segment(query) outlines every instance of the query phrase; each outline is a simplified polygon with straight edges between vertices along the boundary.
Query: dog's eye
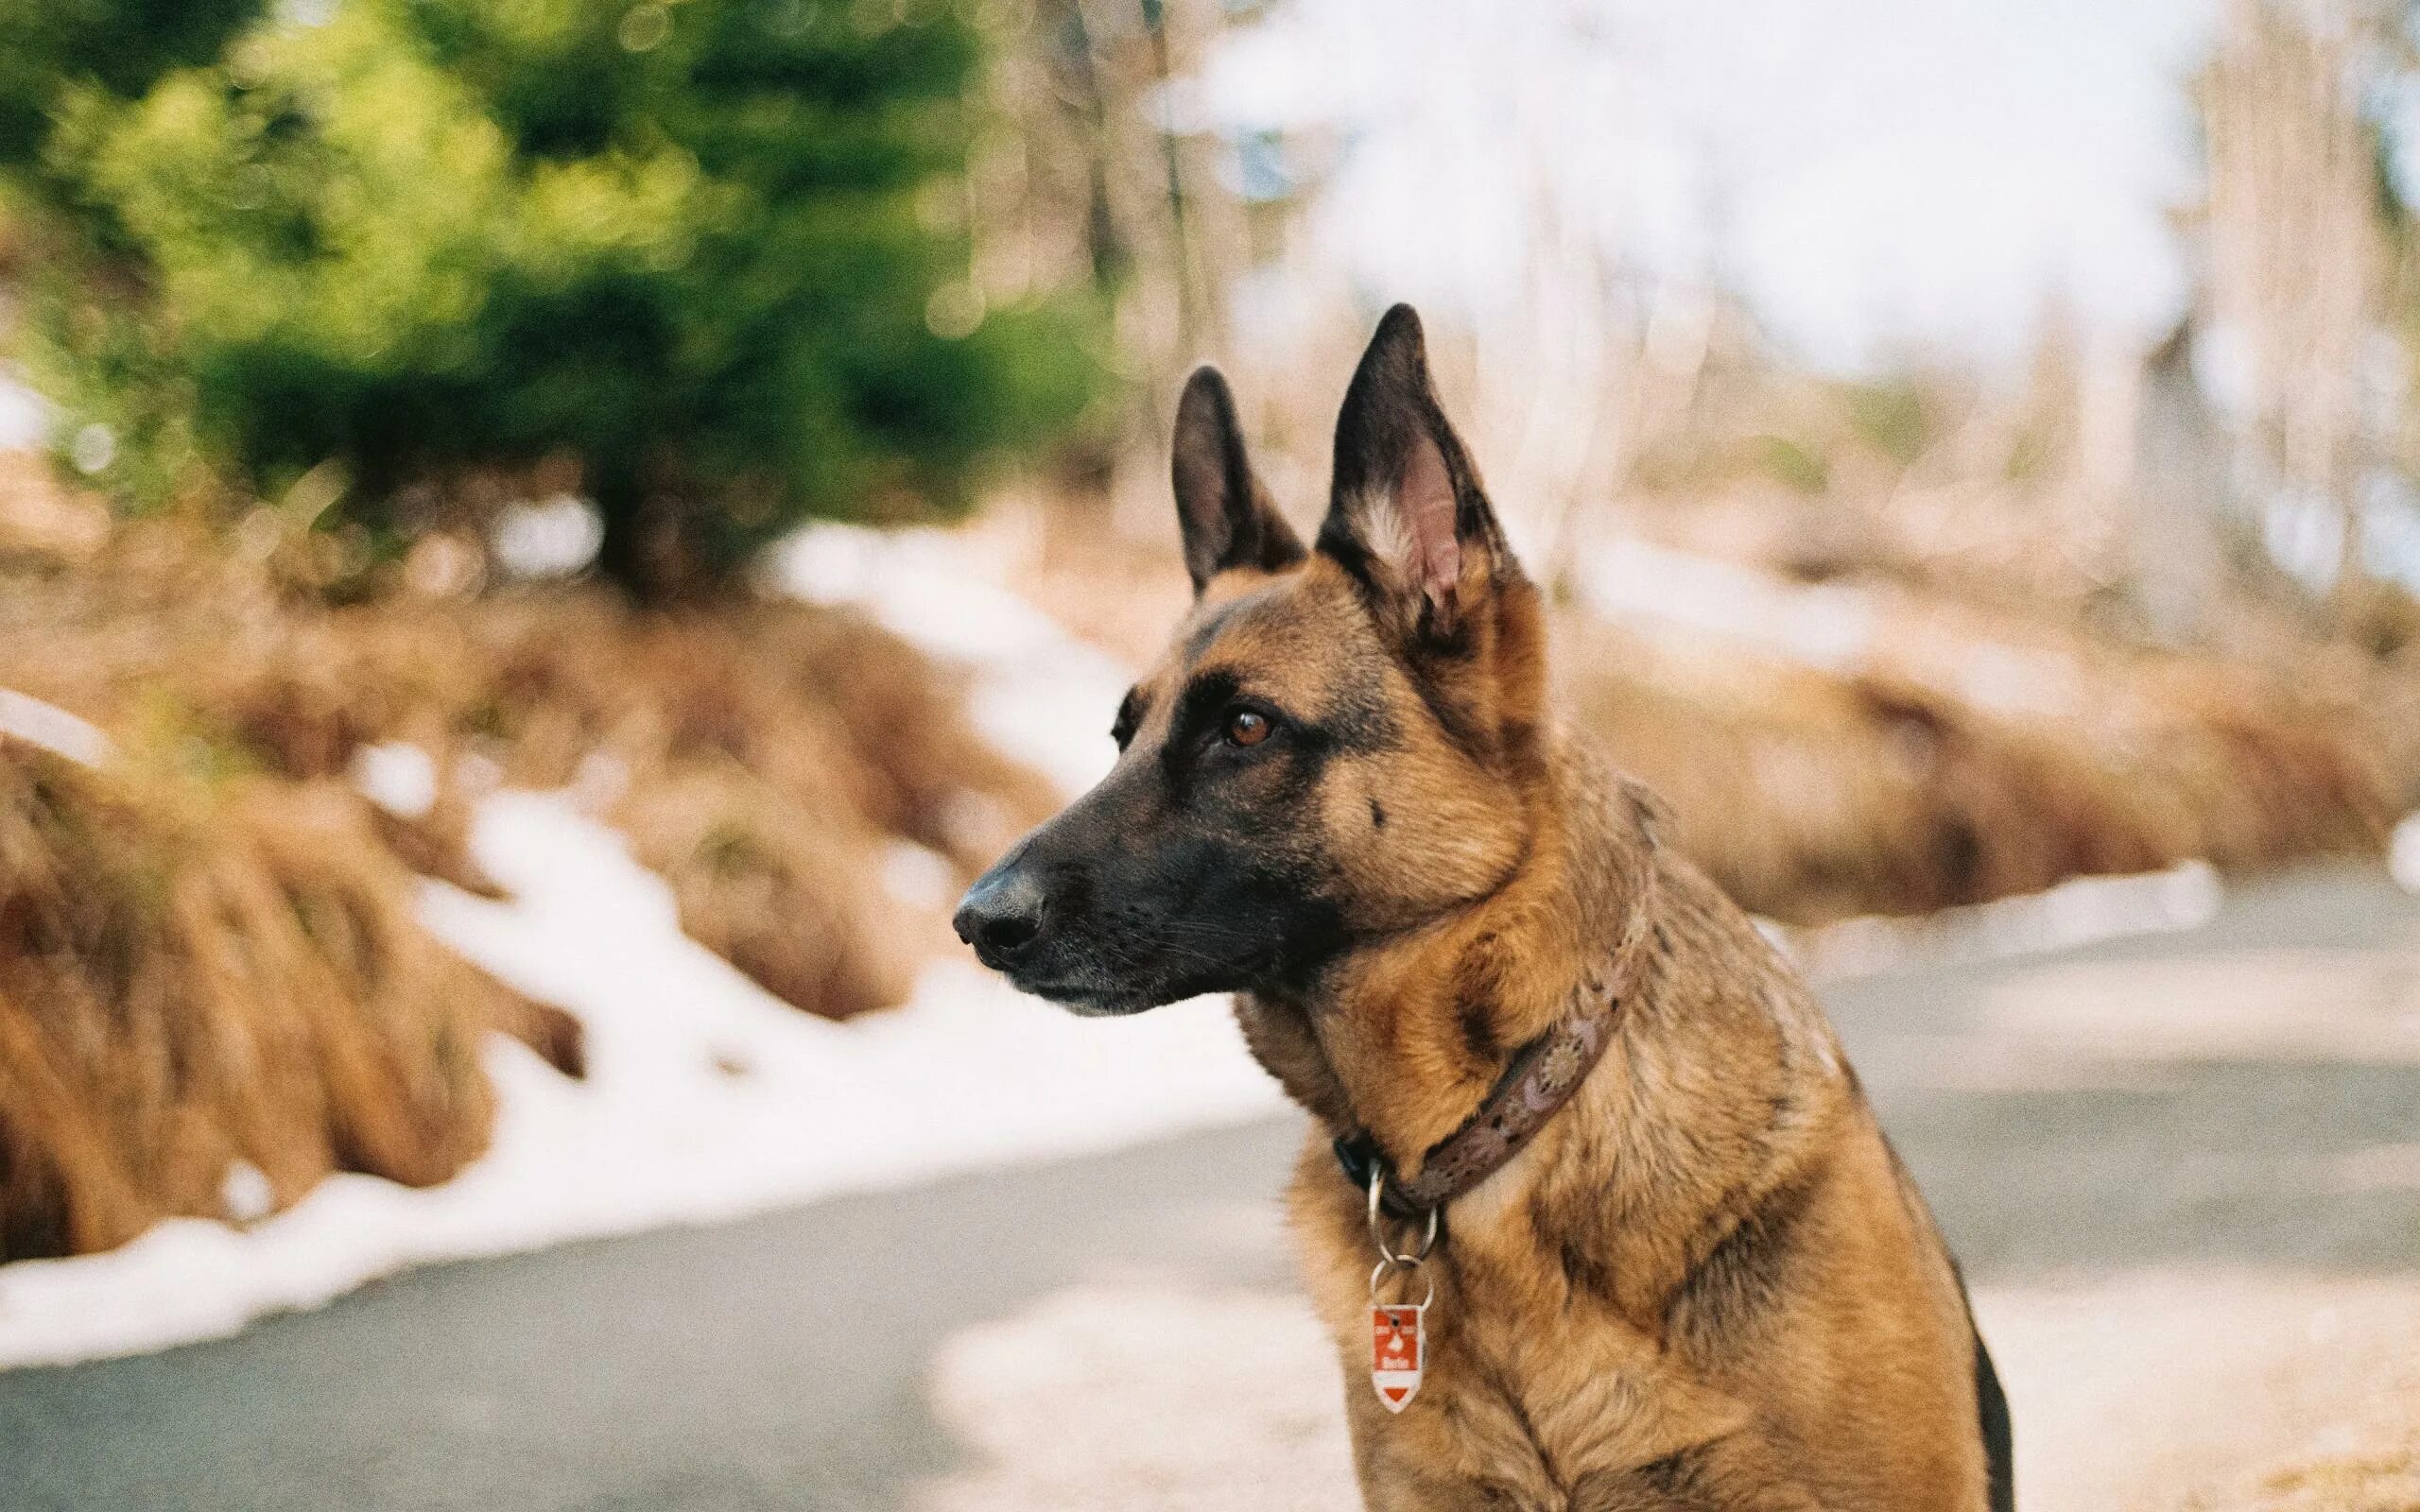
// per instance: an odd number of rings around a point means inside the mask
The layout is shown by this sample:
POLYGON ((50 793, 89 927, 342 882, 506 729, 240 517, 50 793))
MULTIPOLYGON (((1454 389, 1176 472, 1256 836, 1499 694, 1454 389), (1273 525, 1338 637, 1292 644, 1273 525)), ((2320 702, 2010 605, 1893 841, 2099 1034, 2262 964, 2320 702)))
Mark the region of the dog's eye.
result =
POLYGON ((1258 745, 1266 739, 1270 731, 1270 724, 1267 716, 1252 710, 1239 710, 1230 714, 1225 731, 1225 737, 1232 745, 1248 747, 1258 745))

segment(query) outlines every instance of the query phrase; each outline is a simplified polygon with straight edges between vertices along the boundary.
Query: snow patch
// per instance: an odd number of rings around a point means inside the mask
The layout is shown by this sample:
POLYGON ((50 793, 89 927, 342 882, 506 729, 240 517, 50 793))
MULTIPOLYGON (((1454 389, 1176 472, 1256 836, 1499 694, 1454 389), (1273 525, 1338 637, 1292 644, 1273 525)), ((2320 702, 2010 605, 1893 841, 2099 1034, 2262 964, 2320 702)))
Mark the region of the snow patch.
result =
POLYGON ((1267 1116, 1284 1106, 1281 1092, 1250 1057, 1222 1003, 1201 1000, 1123 1020, 1081 1021, 1018 994, 970 965, 934 966, 906 1007, 838 1025, 785 1006, 680 932, 669 890, 631 857, 622 839, 559 796, 506 791, 482 804, 471 837, 477 863, 514 894, 510 902, 489 902, 437 882, 424 884, 423 919, 464 955, 527 992, 574 1008, 587 1030, 587 1080, 565 1080, 516 1041, 494 1036, 484 1052, 500 1101, 492 1148, 451 1182, 419 1191, 355 1175, 330 1177, 295 1207, 242 1229, 198 1219, 170 1220, 109 1254, 0 1266, 0 1367, 137 1353, 232 1333, 267 1314, 318 1306, 368 1280, 419 1263, 514 1251, 674 1224, 714 1222, 840 1194, 1023 1161, 1096 1153, 1139 1140, 1267 1116))
POLYGON ((1875 974, 1920 961, 1983 960, 2068 950, 2101 941, 2197 929, 2214 920, 2223 901, 2224 887, 2214 867, 2195 859, 2160 872, 2069 879, 2041 892, 1946 909, 1915 918, 1864 917, 1806 930, 1767 928, 1811 977, 1827 981, 1875 974))
POLYGON ((0 687, 0 737, 16 738, 88 766, 98 766, 108 761, 113 747, 105 733, 88 722, 40 699, 0 687))
MULTIPOLYGON (((619 834, 588 817, 626 775, 597 760, 560 794, 493 791, 475 810, 473 856, 510 895, 500 902, 424 881, 419 914, 440 938, 504 981, 575 1013, 586 1029, 587 1079, 565 1080, 517 1041, 496 1035, 483 1052, 499 1101, 491 1148, 449 1183, 418 1191, 358 1176, 331 1177, 287 1211, 263 1217, 239 1176, 225 1206, 249 1227, 175 1219, 106 1254, 0 1266, 0 1367, 131 1354, 233 1333, 266 1314, 321 1305, 367 1280, 408 1267, 677 1224, 706 1224, 833 1195, 1013 1163, 1098 1153, 1153 1137, 1268 1116, 1287 1105, 1243 1045, 1222 1001, 1198 1000, 1128 1019, 1078 1021, 958 960, 931 966, 906 1006, 838 1025, 785 1006, 681 932, 669 889, 632 859, 619 834)), ((1001 587, 972 575, 963 542, 930 531, 891 535, 821 524, 772 554, 776 580, 812 601, 856 608, 927 653, 970 672, 973 717, 986 737, 1074 792, 1094 782, 1114 758, 1105 727, 1128 681, 1125 671, 1001 587), (1098 741, 1070 740, 1070 730, 1101 730, 1098 741)), ((435 772, 425 751, 391 745, 365 752, 354 780, 377 803, 408 816, 435 799, 435 772)), ((106 752, 100 732, 33 700, 0 694, 0 731, 106 752)), ((886 853, 876 883, 902 896, 927 897, 952 885, 939 857, 904 844, 886 853)))
POLYGON ((2401 822, 2394 833, 2389 852, 2389 866, 2394 879, 2408 891, 2420 895, 2420 812, 2415 812, 2401 822))
POLYGON ((13 363, 0 369, 0 451, 36 451, 47 441, 57 421, 57 409, 24 381, 23 374, 13 363))
POLYGON ((588 565, 596 556, 603 542, 603 520, 593 504, 572 495, 560 494, 541 502, 519 501, 510 505, 499 514, 491 535, 496 558, 510 576, 526 579, 567 576, 588 565))
POLYGON ((1797 583, 1765 569, 1630 538, 1615 538, 1592 549, 1580 564, 1576 588, 1584 604, 1604 617, 1684 629, 1746 646, 1775 661, 1838 676, 1891 668, 1991 712, 2014 718, 2070 716, 2088 701, 2088 693, 2065 662, 2038 650, 1962 636, 1944 641, 1906 623, 1889 634, 1885 598, 1872 591, 1847 585, 1797 583))
POLYGON ((356 789, 384 810, 400 818, 416 819, 428 816, 438 799, 439 782, 435 761, 425 749, 410 744, 389 743, 364 747, 355 753, 349 774, 356 789))
POLYGON ((1131 679, 1112 658, 1077 639, 1016 594, 970 573, 964 540, 933 529, 886 533, 827 523, 797 531, 771 553, 770 576, 782 587, 812 602, 856 609, 928 655, 965 667, 974 677, 970 712, 977 728, 1007 754, 1046 774, 1070 795, 1090 787, 1114 765, 1115 751, 1106 732, 1131 679), (1096 739, 1071 738, 1071 732, 1094 732, 1096 739))
POLYGON ((1577 586, 1589 606, 1609 616, 1659 621, 1743 641, 1790 662, 1834 672, 1852 670, 1867 659, 1877 638, 1878 610, 1872 594, 1847 587, 1792 584, 1750 567, 1624 537, 1605 542, 1582 563, 1577 586))

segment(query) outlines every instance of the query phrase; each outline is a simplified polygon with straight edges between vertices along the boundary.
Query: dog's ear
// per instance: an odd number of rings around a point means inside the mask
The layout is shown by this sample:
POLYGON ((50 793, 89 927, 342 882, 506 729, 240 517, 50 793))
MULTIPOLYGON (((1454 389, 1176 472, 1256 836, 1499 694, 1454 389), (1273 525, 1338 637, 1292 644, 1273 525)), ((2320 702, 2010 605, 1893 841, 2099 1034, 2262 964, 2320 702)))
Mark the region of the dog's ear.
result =
POLYGON ((1205 366, 1191 374, 1179 404, 1172 447, 1171 470, 1185 562, 1198 596, 1217 574, 1242 565, 1276 572, 1303 560, 1305 554, 1298 537, 1275 510, 1251 468, 1230 389, 1217 369, 1205 366))
POLYGON ((1519 574, 1474 467, 1435 396, 1419 316, 1407 304, 1397 304, 1384 316, 1349 386, 1337 424, 1331 505, 1317 543, 1362 583, 1382 621, 1407 636, 1433 642, 1453 642, 1484 600, 1519 574))

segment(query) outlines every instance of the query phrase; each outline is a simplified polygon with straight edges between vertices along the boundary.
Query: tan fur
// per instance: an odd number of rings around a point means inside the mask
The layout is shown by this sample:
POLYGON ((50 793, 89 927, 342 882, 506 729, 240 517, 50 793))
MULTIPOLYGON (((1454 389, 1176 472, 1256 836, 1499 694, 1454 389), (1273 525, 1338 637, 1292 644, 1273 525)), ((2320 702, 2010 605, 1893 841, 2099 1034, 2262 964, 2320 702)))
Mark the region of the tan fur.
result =
POLYGON ((1221 668, 1289 707, 1316 713, 1374 683, 1403 716, 1388 747, 1331 763, 1305 823, 1344 868, 1359 947, 1304 1001, 1246 994, 1236 1010, 1254 1054, 1319 1120, 1302 1156, 1289 1204, 1313 1297, 1338 1344, 1360 1481, 1372 1509, 1829 1508, 1962 1512, 1986 1505, 1970 1329, 1954 1270, 1918 1197, 1895 1163, 1819 1007, 1750 921, 1683 860, 1650 844, 1654 807, 1542 717, 1544 635, 1535 592, 1506 564, 1464 563, 1481 614, 1467 656, 1430 672, 1404 662, 1343 570, 1320 556, 1291 572, 1228 571, 1210 582, 1167 662, 1138 688, 1146 708, 1203 669, 1221 668), (1362 1205, 1327 1149, 1334 1133, 1367 1128, 1400 1172, 1471 1115, 1516 1048, 1547 1028, 1574 983, 1614 940, 1648 866, 1659 880, 1643 972, 1601 1064, 1529 1150, 1451 1208, 1436 1259, 1427 1380, 1400 1417, 1382 1411, 1368 1385, 1370 1244, 1362 1205), (1469 714, 1458 742, 1421 711, 1438 705, 1469 714))
POLYGON ((1120 762, 1102 784, 1018 847, 967 895, 959 933, 1022 985, 1086 1011, 1134 1011, 1198 991, 1240 988, 1236 1012, 1252 1050, 1315 1119, 1290 1199, 1312 1297, 1336 1337, 1364 1499, 1377 1512, 1487 1507, 1540 1512, 1835 1508, 1847 1512, 1980 1512, 2005 1504, 2005 1415, 1978 1348, 1955 1269, 1806 988, 1735 906, 1655 838, 1661 805, 1579 748, 1546 709, 1545 616, 1430 383, 1417 315, 1401 305, 1383 318, 1340 410, 1328 515, 1307 551, 1253 476, 1224 380, 1203 369, 1181 401, 1170 471, 1196 608, 1119 713, 1120 762), (1334 1136, 1364 1133, 1404 1178, 1469 1119, 1589 979, 1625 981, 1601 1059, 1530 1145, 1446 1208, 1443 1240, 1413 1285, 1435 1280, 1426 1383, 1401 1414, 1388 1414, 1373 1393, 1366 1199, 1330 1156, 1334 1136))

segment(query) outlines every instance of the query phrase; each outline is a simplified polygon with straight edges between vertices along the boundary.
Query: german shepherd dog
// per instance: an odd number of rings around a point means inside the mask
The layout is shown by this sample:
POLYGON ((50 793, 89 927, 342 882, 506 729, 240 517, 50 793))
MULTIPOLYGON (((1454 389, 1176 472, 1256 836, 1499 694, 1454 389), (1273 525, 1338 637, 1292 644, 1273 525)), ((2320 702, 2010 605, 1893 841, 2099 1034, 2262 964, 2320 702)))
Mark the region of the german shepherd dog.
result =
MULTIPOLYGON (((1162 661, 1126 696, 1113 727, 1121 756, 1100 784, 1017 845, 968 892, 955 922, 980 958, 1022 988, 1089 1015, 1127 1014, 1202 993, 1230 992, 1251 1050, 1316 1121, 1289 1200, 1313 1298, 1346 1362, 1349 1427, 1365 1503, 1373 1509, 1836 1509, 1840 1512, 2007 1512, 2012 1503, 2008 1413, 1952 1260, 1810 993, 1736 905, 1656 839, 1659 807, 1548 717, 1542 597, 1514 560, 1472 462, 1435 397, 1418 317, 1400 305, 1383 318, 1341 404, 1328 513, 1307 552, 1253 475, 1224 380, 1206 368, 1185 388, 1173 439, 1173 482, 1195 605, 1162 661), (1374 1293, 1432 1287, 1415 1394, 1356 1385, 1371 1363, 1374 1293), (1434 1252, 1407 1276, 1426 1219, 1434 1252)), ((1408 1309, 1375 1308, 1382 1366, 1406 1364, 1408 1309)))

